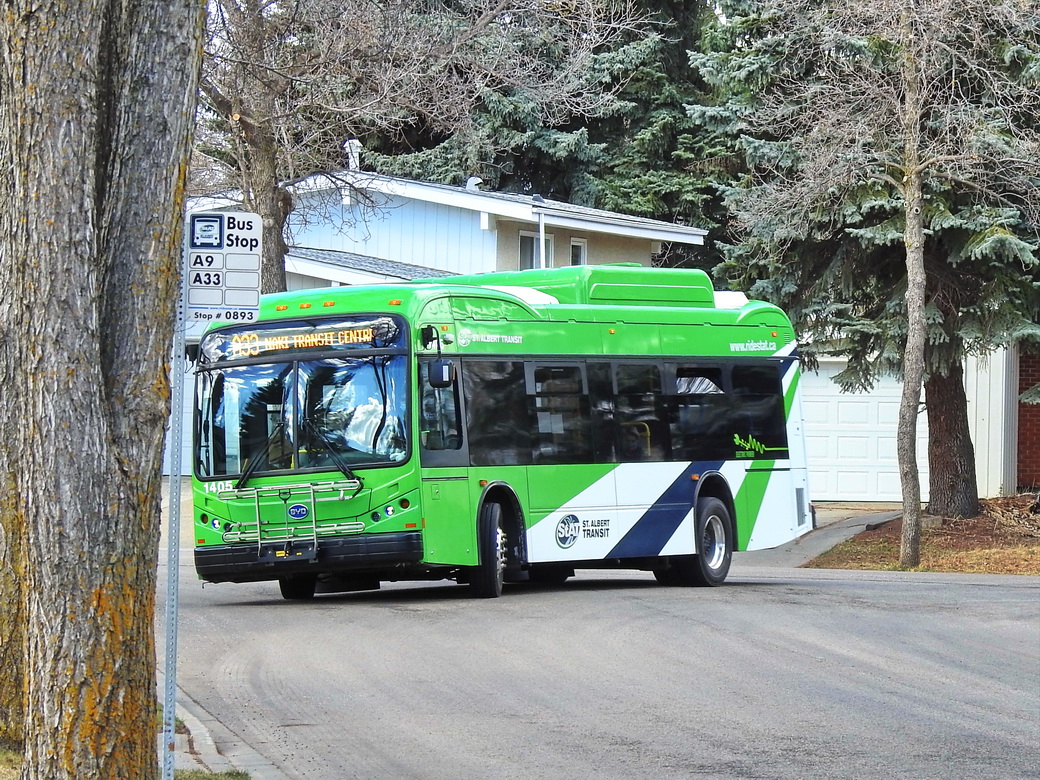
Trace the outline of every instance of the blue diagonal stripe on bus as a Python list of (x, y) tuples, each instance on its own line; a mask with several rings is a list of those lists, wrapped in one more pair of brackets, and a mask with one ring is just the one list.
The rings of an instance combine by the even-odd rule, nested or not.
[(610, 558), (620, 558), (658, 555), (675, 532), (690, 509), (697, 486), (690, 476), (720, 470), (724, 461), (691, 463), (658, 498), (605, 557)]

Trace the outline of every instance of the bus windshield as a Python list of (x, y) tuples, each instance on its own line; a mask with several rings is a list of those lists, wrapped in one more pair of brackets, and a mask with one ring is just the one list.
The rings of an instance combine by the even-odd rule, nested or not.
[(251, 475), (306, 470), (341, 470), (362, 466), (387, 465), (402, 462), (407, 456), (406, 399), (406, 358), (401, 355), (372, 355), (207, 368), (199, 373), (196, 469), (200, 477), (228, 477), (248, 471)]

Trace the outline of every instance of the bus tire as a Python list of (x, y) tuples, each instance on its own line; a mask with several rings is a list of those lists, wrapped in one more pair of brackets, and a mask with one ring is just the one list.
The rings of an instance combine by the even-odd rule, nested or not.
[(656, 580), (659, 584), (667, 586), (678, 586), (682, 584), (680, 575), (675, 563), (670, 559), (666, 559), (664, 565), (654, 568), (653, 573)]
[(562, 586), (571, 577), (575, 575), (574, 568), (566, 565), (544, 564), (540, 564), (529, 569), (529, 573), (528, 581), (533, 584), (541, 586), (552, 587)]
[(469, 580), (472, 595), (477, 598), (496, 598), (502, 595), (506, 558), (506, 540), (503, 525), (503, 512), (501, 504), (490, 502), (483, 505), (480, 511), (477, 530), (478, 548), (478, 565), (471, 568)]
[(730, 567), (735, 538), (732, 519), (724, 502), (716, 497), (704, 497), (697, 500), (696, 513), (696, 535), (698, 552), (689, 563), (683, 579), (690, 585), (704, 587), (713, 587), (722, 585), (726, 578)]
[(312, 599), (315, 593), (317, 579), (317, 575), (302, 574), (302, 575), (280, 577), (278, 581), (281, 594), (284, 600), (308, 600)]
[(665, 566), (654, 569), (654, 576), (660, 584), (671, 586), (702, 587), (715, 587), (723, 584), (729, 571), (735, 537), (731, 518), (724, 502), (714, 497), (705, 497), (698, 500), (695, 515), (695, 528), (698, 553), (694, 555), (674, 556), (668, 559)]

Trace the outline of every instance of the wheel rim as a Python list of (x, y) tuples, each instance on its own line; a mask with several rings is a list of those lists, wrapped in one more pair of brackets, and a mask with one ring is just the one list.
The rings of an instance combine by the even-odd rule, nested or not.
[(498, 526), (497, 531), (495, 556), (497, 560), (496, 576), (500, 583), (504, 580), (504, 573), (506, 565), (506, 534), (502, 528)]
[(726, 530), (723, 520), (717, 515), (713, 514), (706, 519), (702, 535), (701, 554), (706, 566), (715, 571), (720, 568), (725, 558), (727, 550)]

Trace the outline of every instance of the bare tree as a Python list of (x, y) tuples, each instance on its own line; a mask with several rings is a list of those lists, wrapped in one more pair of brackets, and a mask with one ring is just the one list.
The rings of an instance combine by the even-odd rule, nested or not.
[(474, 106), (493, 93), (524, 92), (549, 124), (597, 110), (615, 87), (595, 64), (596, 55), (639, 28), (640, 21), (627, 5), (610, 0), (571, 0), (552, 4), (539, 0), (406, 0), (399, 2), (348, 0), (217, 0), (210, 4), (209, 31), (201, 89), (205, 108), (194, 170), (211, 187), (220, 183), (240, 190), (247, 209), (259, 213), (264, 221), (263, 289), (268, 291), (284, 289), (285, 222), (295, 206), (289, 185), (315, 173), (332, 173), (347, 166), (346, 141), (366, 133), (389, 136), (411, 129), (443, 138), (468, 131)]
[(906, 266), (905, 289), (906, 336), (902, 362), (904, 383), (899, 416), (897, 446), (905, 514), (900, 566), (919, 565), (920, 487), (916, 455), (916, 428), (925, 369), (926, 307), (925, 237), (929, 227), (925, 218), (929, 187), (957, 187), (982, 207), (1014, 206), (1036, 230), (1040, 197), (1040, 138), (1035, 117), (1040, 109), (1040, 17), (1034, 3), (1017, 0), (861, 0), (851, 1), (771, 0), (765, 15), (766, 33), (753, 47), (769, 56), (771, 66), (755, 108), (745, 116), (753, 135), (773, 140), (757, 149), (756, 185), (737, 201), (737, 228), (747, 232), (769, 230), (779, 244), (811, 224), (822, 233), (840, 231), (842, 207), (871, 183), (888, 186), (902, 202), (902, 219), (889, 230), (901, 233)]
[(0, 407), (0, 535), (3, 677), (0, 705), (8, 744), (24, 741), (23, 780), (71, 778), (145, 778), (157, 776), (154, 611), (163, 433), (169, 410), (167, 371), (178, 282), (185, 173), (195, 105), (204, 8), (183, 0), (124, 0), (47, 5), (11, 0), (0, 24), (0, 176), (7, 199), (0, 221), (0, 357), (4, 402)]

